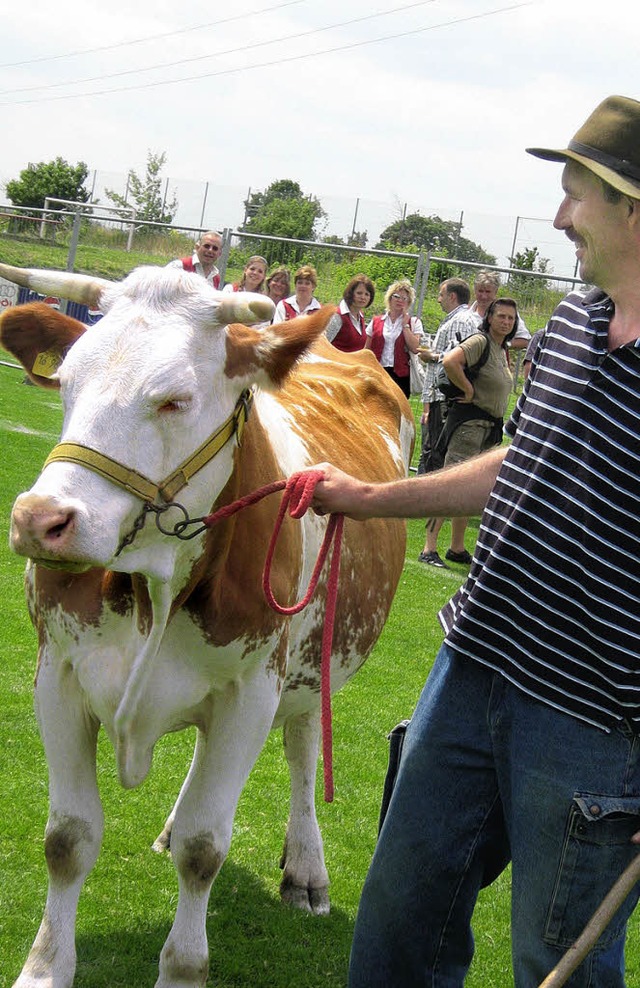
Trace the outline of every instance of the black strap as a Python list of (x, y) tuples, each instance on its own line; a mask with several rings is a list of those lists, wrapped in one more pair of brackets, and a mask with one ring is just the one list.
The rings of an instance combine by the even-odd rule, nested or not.
[(475, 420), (486, 420), (493, 424), (492, 436), (497, 446), (501, 442), (504, 423), (502, 418), (495, 417), (473, 403), (465, 403), (453, 402), (449, 408), (442, 431), (438, 440), (439, 451), (444, 455), (454, 433), (458, 427), (466, 421)]
[(485, 346), (483, 351), (480, 357), (476, 363), (470, 367), (466, 368), (465, 373), (468, 379), (472, 381), (476, 379), (480, 371), (486, 363), (488, 359), (490, 351), (490, 339), (489, 334), (481, 334), (486, 335)]
[(636, 181), (640, 181), (640, 167), (631, 162), (626, 159), (620, 159), (601, 150), (574, 140), (569, 141), (568, 149), (600, 164), (623, 176), (628, 177)]

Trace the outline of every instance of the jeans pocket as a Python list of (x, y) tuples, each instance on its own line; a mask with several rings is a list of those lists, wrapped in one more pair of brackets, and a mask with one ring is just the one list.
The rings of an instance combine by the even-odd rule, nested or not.
[[(640, 830), (640, 796), (620, 797), (585, 792), (575, 794), (569, 810), (563, 846), (545, 927), (545, 939), (547, 943), (567, 948), (575, 941), (616, 880), (639, 852), (638, 846), (630, 843), (631, 836)], [(630, 895), (604, 932), (599, 942), (600, 946), (605, 946), (615, 941), (621, 936), (638, 896), (634, 893)]]

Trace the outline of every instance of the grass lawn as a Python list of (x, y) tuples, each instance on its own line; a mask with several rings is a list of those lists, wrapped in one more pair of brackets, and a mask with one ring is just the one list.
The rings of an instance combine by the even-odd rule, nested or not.
[[(424, 539), (424, 523), (409, 522), (406, 562), (390, 618), (372, 656), (357, 677), (334, 699), (334, 771), (337, 795), (333, 804), (323, 804), (321, 777), (318, 788), (319, 815), (331, 879), (332, 913), (319, 920), (280, 905), (278, 864), (287, 816), (288, 781), (279, 731), (270, 736), (244, 791), (236, 817), (231, 850), (211, 893), (208, 924), (211, 964), (210, 985), (220, 988), (344, 988), (352, 929), (360, 891), (376, 839), (376, 826), (387, 755), (386, 732), (412, 711), (442, 637), (436, 614), (467, 573), (464, 566), (435, 571), (416, 561)], [(0, 916), (0, 986), (14, 983), (40, 922), (46, 891), (43, 838), (47, 809), (46, 770), (32, 708), (35, 637), (28, 620), (22, 590), (23, 563), (7, 550), (7, 530), (14, 495), (30, 486), (60, 430), (61, 414), (57, 394), (26, 386), (20, 372), (0, 364), (0, 425), (3, 447), (3, 483), (0, 489), (0, 590), (3, 606), (0, 670)], [(177, 901), (176, 877), (170, 859), (150, 850), (184, 778), (192, 751), (193, 731), (160, 740), (150, 776), (140, 788), (126, 793), (117, 782), (112, 751), (102, 735), (97, 758), (106, 822), (103, 850), (81, 896), (78, 921), (76, 988), (150, 988), (156, 980), (158, 955), (169, 929)], [(477, 955), (466, 985), (470, 988), (507, 988), (512, 984), (509, 950), (509, 872), (482, 894), (475, 920)], [(640, 983), (636, 922), (630, 938), (629, 985)], [(468, 549), (473, 549), (478, 520), (467, 529)], [(441, 546), (448, 546), (448, 526), (441, 531)]]

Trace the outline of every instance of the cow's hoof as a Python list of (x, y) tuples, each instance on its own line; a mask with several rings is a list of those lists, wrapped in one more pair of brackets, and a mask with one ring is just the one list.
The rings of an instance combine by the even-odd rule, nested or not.
[(13, 988), (72, 988), (73, 976), (70, 981), (67, 977), (60, 979), (54, 976), (50, 976), (45, 975), (42, 977), (22, 973), (13, 985)]
[(327, 887), (313, 888), (298, 886), (284, 880), (280, 887), (280, 893), (283, 902), (296, 908), (317, 915), (328, 915), (330, 911), (330, 901)]
[(157, 853), (161, 853), (170, 852), (171, 836), (171, 830), (166, 828), (161, 832), (152, 845), (152, 849)]

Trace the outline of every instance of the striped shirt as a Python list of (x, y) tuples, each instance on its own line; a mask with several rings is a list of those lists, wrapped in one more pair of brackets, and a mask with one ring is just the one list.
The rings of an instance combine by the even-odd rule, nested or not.
[(625, 719), (640, 734), (640, 339), (609, 352), (606, 340), (614, 303), (598, 289), (586, 295), (571, 293), (555, 311), (532, 366), (532, 371), (506, 430), (512, 441), (483, 515), (474, 562), (466, 583), (439, 615), (451, 648), (502, 673), (509, 681), (540, 701), (606, 730)]

